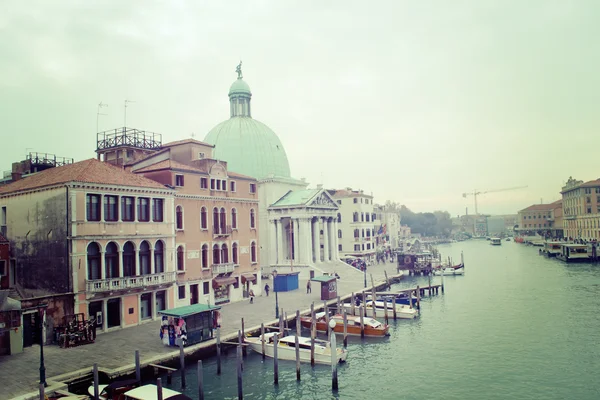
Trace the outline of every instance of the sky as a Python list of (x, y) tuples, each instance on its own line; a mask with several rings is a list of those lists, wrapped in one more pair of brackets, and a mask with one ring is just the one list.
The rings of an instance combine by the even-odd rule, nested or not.
[[(559, 200), (561, 186), (571, 176), (585, 181), (600, 178), (597, 144), (600, 122), (600, 27), (600, 4), (597, 0), (405, 1), (197, 1), (3, 1), (0, 9), (0, 170), (5, 171), (31, 151), (45, 152), (80, 160), (95, 157), (96, 132), (124, 126), (124, 101), (128, 99), (126, 126), (161, 133), (165, 142), (191, 137), (202, 140), (212, 127), (229, 117), (227, 90), (236, 77), (235, 68), (241, 58), (244, 78), (252, 90), (252, 115), (275, 131), (285, 146), (293, 176), (332, 188), (350, 187), (374, 194), (375, 202), (396, 201), (418, 212), (442, 209), (455, 215), (474, 212), (473, 196), (463, 197), (463, 193), (527, 186), (526, 188), (478, 195), (479, 213), (510, 214), (535, 203)], [(107, 106), (97, 115), (100, 101)]]

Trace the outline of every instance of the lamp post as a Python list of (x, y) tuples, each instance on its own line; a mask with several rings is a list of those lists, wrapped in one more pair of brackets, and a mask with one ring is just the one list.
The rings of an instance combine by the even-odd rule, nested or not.
[(38, 309), (40, 321), (40, 365), (39, 369), (40, 375), (40, 383), (47, 387), (45, 372), (44, 357), (43, 349), (44, 343), (43, 333), (44, 317), (45, 308), (41, 307)]
[(364, 288), (368, 287), (367, 286), (367, 282), (366, 267), (367, 269), (366, 265), (366, 261), (363, 267), (364, 277)]
[(277, 271), (273, 271), (273, 290), (275, 293), (275, 301), (276, 299), (275, 306), (275, 317), (276, 319), (279, 318), (279, 313), (278, 298), (278, 294), (277, 287), (275, 283), (277, 274)]

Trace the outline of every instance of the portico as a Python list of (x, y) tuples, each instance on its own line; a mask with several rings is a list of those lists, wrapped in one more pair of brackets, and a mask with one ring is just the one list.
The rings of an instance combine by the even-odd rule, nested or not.
[(270, 267), (283, 266), (308, 266), (338, 261), (337, 220), (336, 216), (338, 207), (328, 193), (320, 189), (311, 189), (307, 190), (290, 191), (278, 200), (268, 208), (270, 241), (269, 246), (269, 263)]

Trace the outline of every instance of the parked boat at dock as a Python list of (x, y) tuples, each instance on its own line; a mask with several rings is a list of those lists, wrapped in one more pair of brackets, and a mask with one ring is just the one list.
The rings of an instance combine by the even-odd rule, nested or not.
[(502, 240), (499, 238), (498, 238), (495, 237), (490, 239), (490, 245), (496, 246), (500, 246), (502, 244)]
[[(383, 318), (385, 310), (384, 301), (375, 301), (369, 300), (365, 303), (366, 315), (368, 317), (379, 318)], [(415, 318), (418, 314), (417, 310), (406, 305), (396, 305), (396, 314), (397, 318), (404, 319), (411, 319)], [(353, 308), (351, 304), (346, 303), (342, 305), (346, 312), (351, 312)], [(388, 303), (387, 308), (388, 313), (388, 317), (391, 317), (393, 312), (393, 305), (390, 303)], [(373, 303), (375, 303), (375, 316), (373, 310)], [(358, 307), (354, 307), (355, 312), (359, 312)]]
[(412, 304), (413, 307), (418, 308), (417, 303), (418, 298), (413, 294), (410, 298), (408, 293), (401, 293), (397, 294), (393, 294), (382, 296), (377, 296), (377, 301), (381, 301), (388, 300), (388, 308), (390, 303), (395, 302), (396, 304), (403, 305), (407, 305), (407, 306)]
[[(128, 391), (124, 393), (122, 399), (125, 400), (158, 400), (158, 395), (157, 386), (153, 384), (147, 384), (134, 389)], [(162, 399), (181, 400), (192, 400), (191, 398), (181, 393), (171, 389), (162, 387)]]
[[(368, 318), (363, 318), (364, 328), (364, 335), (367, 337), (380, 337), (389, 336), (389, 326), (380, 322), (375, 319), (366, 317)], [(360, 317), (347, 315), (347, 334), (354, 336), (361, 336), (361, 328)], [(325, 316), (325, 312), (320, 312), (315, 315), (316, 323), (316, 330), (319, 332), (327, 332), (327, 322)], [(337, 314), (329, 318), (337, 323), (333, 331), (338, 334), (344, 334), (344, 324), (343, 315)], [(301, 317), (301, 325), (306, 328), (311, 328), (312, 317)]]
[[(123, 394), (137, 387), (139, 383), (134, 379), (127, 379), (123, 380), (118, 380), (113, 382), (109, 384), (98, 384), (99, 399), (104, 400), (114, 400), (121, 399)], [(92, 385), (88, 387), (88, 394), (93, 397), (94, 395), (94, 386)]]
[[(278, 359), (283, 360), (296, 360), (295, 349), (295, 336), (286, 336), (278, 340)], [(315, 363), (322, 364), (331, 365), (331, 350), (329, 342), (315, 338), (314, 351), (314, 357)], [(299, 337), (299, 346), (300, 362), (311, 363), (311, 338), (305, 337)], [(265, 346), (265, 356), (272, 358), (274, 357), (274, 338), (279, 332), (270, 332), (264, 334)], [(256, 337), (246, 337), (244, 340), (254, 352), (262, 354), (262, 343), (261, 336)], [(336, 348), (338, 362), (345, 362), (348, 354), (346, 350), (342, 348)]]
[(434, 275), (438, 276), (442, 276), (442, 275), (446, 276), (459, 275), (464, 275), (464, 267), (461, 263), (460, 265), (448, 267), (434, 271)]
[(590, 258), (590, 254), (588, 252), (588, 245), (584, 244), (561, 244), (561, 251), (556, 257), (561, 260), (567, 262), (589, 262)]
[(549, 258), (556, 257), (561, 253), (561, 245), (567, 243), (561, 242), (545, 242), (544, 244), (544, 248), (540, 250), (540, 254), (542, 254)]

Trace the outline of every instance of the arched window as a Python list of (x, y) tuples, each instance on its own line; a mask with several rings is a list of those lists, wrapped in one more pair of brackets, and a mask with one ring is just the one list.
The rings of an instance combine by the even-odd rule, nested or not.
[(87, 250), (87, 258), (88, 276), (88, 280), (92, 280), (101, 279), (101, 257), (100, 248), (98, 244), (93, 242), (88, 245)]
[(150, 247), (148, 241), (142, 241), (140, 245), (139, 254), (140, 275), (144, 275), (151, 274), (150, 253)]
[(232, 260), (235, 265), (239, 264), (238, 259), (238, 247), (237, 243), (233, 243), (232, 246)]
[(338, 229), (338, 238), (342, 238), (342, 230), (340, 229)]
[(255, 213), (254, 209), (251, 209), (250, 212), (250, 228), (256, 228), (255, 223)]
[(338, 213), (337, 216), (338, 223), (341, 223), (342, 221), (341, 213)]
[(226, 212), (225, 208), (221, 208), (220, 213), (220, 233), (226, 233)]
[(106, 278), (114, 278), (119, 277), (119, 263), (118, 250), (117, 246), (114, 242), (110, 242), (107, 246), (105, 252), (105, 260)]
[(234, 207), (231, 211), (231, 225), (233, 229), (237, 229), (237, 211)]
[(176, 229), (181, 230), (183, 230), (183, 210), (182, 206), (177, 206), (176, 209)]
[(220, 250), (218, 245), (216, 243), (213, 247), (213, 264), (220, 264)]
[(206, 207), (202, 207), (201, 210), (201, 229), (207, 229), (207, 211)]
[(227, 262), (228, 264), (229, 260), (228, 248), (226, 244), (223, 244), (221, 250), (221, 258), (222, 262), (226, 264)]
[(205, 243), (202, 247), (202, 256), (201, 260), (202, 264), (202, 268), (206, 269), (207, 268), (209, 267), (208, 262), (208, 245), (206, 244)]
[(123, 247), (123, 276), (130, 277), (136, 275), (135, 254), (134, 244), (128, 240)]
[(257, 243), (253, 242), (251, 244), (251, 261), (252, 263), (256, 263), (257, 262), (256, 251), (256, 244)]
[(184, 261), (184, 249), (181, 245), (177, 247), (177, 270), (179, 271), (183, 271), (185, 270)]
[(213, 210), (213, 231), (214, 233), (218, 233), (219, 221), (219, 209), (215, 207)]
[(155, 273), (160, 273), (164, 272), (164, 246), (163, 242), (159, 240), (155, 244), (154, 253), (154, 257)]

